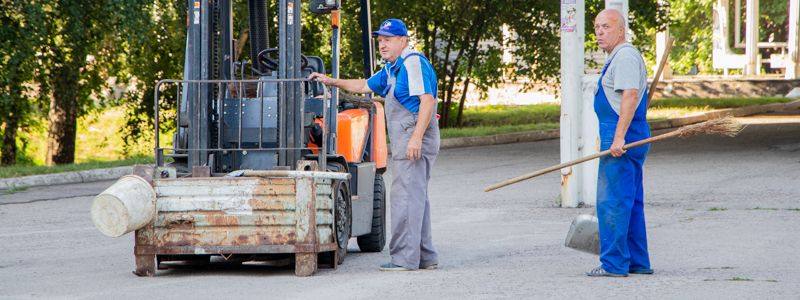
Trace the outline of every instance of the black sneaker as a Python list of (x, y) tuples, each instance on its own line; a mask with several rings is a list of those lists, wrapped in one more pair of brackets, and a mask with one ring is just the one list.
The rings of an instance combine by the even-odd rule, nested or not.
[(631, 274), (639, 274), (650, 275), (654, 273), (654, 270), (652, 269), (632, 269), (628, 271)]
[(432, 263), (434, 264), (420, 265), (419, 269), (426, 270), (434, 270), (438, 269), (438, 264), (436, 263)]
[(400, 266), (396, 265), (390, 262), (382, 265), (381, 265), (379, 269), (382, 271), (411, 271), (413, 270)]

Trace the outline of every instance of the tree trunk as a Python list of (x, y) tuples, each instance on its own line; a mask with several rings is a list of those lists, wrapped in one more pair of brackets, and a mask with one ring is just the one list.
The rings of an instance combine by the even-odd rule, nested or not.
[(471, 72), (477, 56), (478, 50), (478, 43), (482, 38), (484, 31), (484, 24), (485, 20), (483, 13), (476, 15), (477, 19), (475, 24), (479, 24), (477, 32), (472, 42), (467, 63), (467, 69), (465, 74), (464, 89), (463, 87), (461, 98), (459, 102), (459, 106), (457, 115), (456, 126), (459, 127), (463, 126), (462, 119), (463, 111), (470, 82), (471, 76)]
[(462, 127), (463, 125), (462, 119), (463, 111), (468, 90), (470, 82), (471, 77), (466, 77), (468, 78), (464, 81), (463, 90), (459, 104), (459, 109), (458, 109), (456, 125), (458, 127)]
[(443, 101), (441, 117), (439, 121), (439, 127), (447, 127), (447, 123), (449, 107), (449, 103), (445, 100), (448, 98), (446, 85), (447, 81), (449, 57), (451, 52), (453, 41), (454, 32), (451, 32), (449, 38), (447, 39), (448, 43), (447, 47), (446, 47), (443, 65), (442, 72), (442, 76), (440, 79), (443, 83), (440, 90), (442, 94), (442, 101)]
[(437, 53), (437, 48), (436, 46), (437, 38), (438, 22), (434, 21), (433, 28), (433, 30), (431, 34), (430, 45), (430, 54), (428, 57), (430, 60), (432, 67), (433, 65), (434, 67), (437, 62), (438, 58), (436, 57)]
[(79, 92), (80, 64), (75, 62), (70, 62), (55, 70), (51, 78), (53, 90), (51, 99), (49, 115), (48, 143), (46, 163), (51, 166), (57, 164), (68, 164), (74, 162), (77, 122), (79, 106), (78, 100)]
[(0, 165), (7, 166), (16, 164), (17, 147), (16, 142), (16, 136), (18, 125), (17, 115), (11, 112), (5, 123), (3, 134), (2, 150), (0, 154)]
[(453, 94), (455, 85), (455, 81), (458, 74), (458, 69), (462, 58), (465, 51), (471, 40), (470, 38), (474, 35), (475, 30), (478, 23), (474, 22), (475, 21), (482, 20), (483, 16), (479, 14), (474, 17), (477, 19), (472, 21), (466, 35), (464, 35), (460, 42), (459, 51), (453, 63), (449, 76), (449, 80), (445, 88), (447, 91), (445, 101), (447, 109), (449, 108), (452, 102)]
[(421, 35), (421, 43), (423, 47), (423, 49), (422, 54), (427, 57), (429, 58), (430, 57), (430, 53), (429, 40), (430, 32), (427, 26), (422, 26), (420, 27)]
[(235, 46), (234, 61), (238, 61), (241, 56), (241, 55), (248, 40), (249, 36), (249, 28), (246, 28), (241, 31), (239, 35), (239, 39), (236, 41)]

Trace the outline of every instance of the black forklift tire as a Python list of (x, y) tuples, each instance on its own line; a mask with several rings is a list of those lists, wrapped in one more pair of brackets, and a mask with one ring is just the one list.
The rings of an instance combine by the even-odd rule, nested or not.
[(373, 204), (373, 209), (372, 228), (370, 233), (366, 235), (360, 236), (357, 239), (358, 246), (362, 252), (381, 252), (385, 245), (386, 239), (385, 228), (386, 216), (385, 185), (381, 174), (375, 174)]
[[(334, 232), (337, 245), (338, 248), (336, 252), (336, 263), (341, 264), (343, 263), (347, 254), (348, 245), (351, 234), (351, 208), (349, 187), (345, 181), (338, 181), (334, 184), (333, 197), (335, 210), (334, 219)], [(343, 233), (346, 237), (339, 237)]]

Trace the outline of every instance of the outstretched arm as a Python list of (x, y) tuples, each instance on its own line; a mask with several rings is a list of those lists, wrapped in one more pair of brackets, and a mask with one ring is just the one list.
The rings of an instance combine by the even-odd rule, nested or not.
[(372, 91), (367, 84), (367, 80), (361, 79), (337, 79), (331, 78), (323, 74), (314, 72), (307, 78), (310, 80), (316, 80), (326, 85), (330, 86), (334, 86), (345, 90), (352, 93), (358, 93), (362, 94), (367, 93), (371, 93)]

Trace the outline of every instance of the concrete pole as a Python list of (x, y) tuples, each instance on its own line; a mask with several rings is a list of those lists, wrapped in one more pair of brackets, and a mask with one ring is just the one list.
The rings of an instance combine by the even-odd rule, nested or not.
[(747, 0), (746, 5), (746, 25), (745, 50), (747, 58), (747, 64), (745, 70), (745, 75), (752, 76), (758, 76), (760, 71), (759, 58), (758, 60), (759, 53), (757, 45), (759, 38), (759, 25), (758, 21), (759, 11), (759, 0)]
[[(579, 156), (584, 157), (592, 155), (599, 152), (600, 147), (599, 128), (599, 122), (594, 111), (594, 96), (597, 89), (597, 85), (599, 78), (599, 74), (587, 74), (583, 76), (583, 94), (581, 143), (579, 149)], [(597, 183), (598, 173), (599, 159), (595, 159), (576, 166), (577, 172), (581, 176), (579, 193), (580, 197), (580, 201), (587, 205), (596, 206)]]
[(630, 20), (628, 19), (629, 15), (629, 0), (605, 0), (605, 9), (616, 9), (622, 13), (626, 21), (626, 39), (629, 40), (631, 39), (632, 33), (629, 26)]
[[(656, 54), (657, 56), (655, 61), (656, 63), (653, 67), (653, 74), (657, 73), (658, 64), (662, 59), (666, 46), (669, 36), (669, 29), (668, 27), (663, 31), (657, 33), (656, 38)], [(667, 60), (664, 68), (662, 72), (662, 79), (668, 80), (672, 78), (672, 72), (671, 68), (669, 64), (669, 60)]]
[[(584, 28), (585, 16), (585, 0), (561, 0), (561, 26), (560, 30), (561, 38), (561, 87), (560, 152), (561, 162), (567, 162), (578, 158), (581, 126), (582, 88), (582, 77), (584, 73), (584, 48), (585, 32)], [(575, 167), (561, 169), (562, 178), (561, 207), (577, 207), (580, 203), (580, 176), (576, 176)]]
[(785, 79), (800, 79), (800, 0), (790, 0), (789, 19), (788, 55), (789, 55), (786, 66)]

